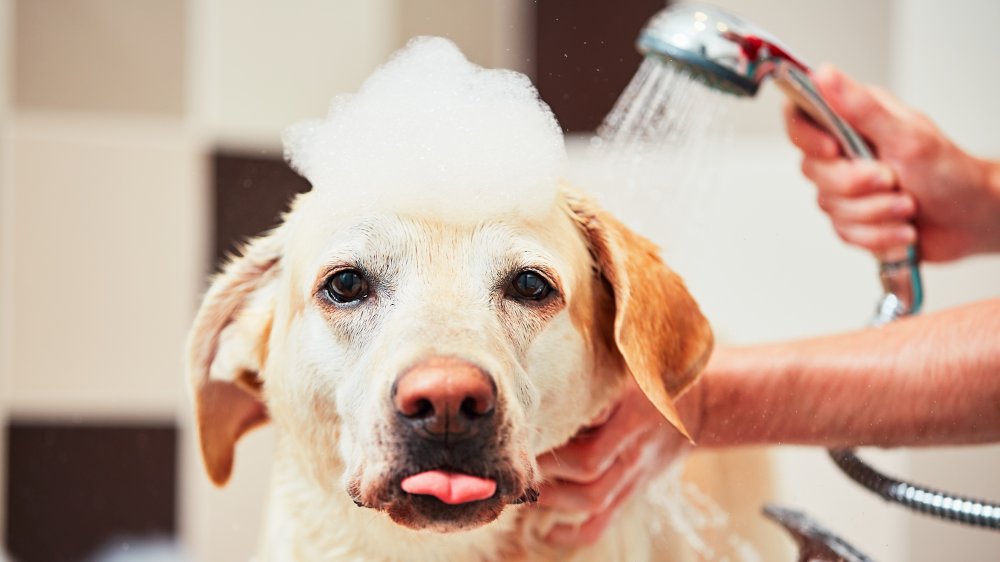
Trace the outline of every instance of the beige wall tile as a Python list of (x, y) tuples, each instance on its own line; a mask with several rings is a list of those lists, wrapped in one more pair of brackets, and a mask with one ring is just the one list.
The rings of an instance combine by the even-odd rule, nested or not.
[(995, 31), (1000, 18), (1000, 3), (987, 0), (958, 0), (944, 4), (922, 0), (897, 0), (894, 4), (894, 17), (892, 85), (895, 92), (908, 103), (927, 113), (962, 146), (987, 156), (1000, 159), (1000, 111), (996, 110), (1000, 78), (996, 63), (1000, 50), (1000, 35)]
[(5, 359), (7, 402), (12, 411), (41, 415), (97, 414), (102, 417), (142, 416), (173, 417), (183, 396), (183, 344), (203, 278), (205, 249), (200, 155), (183, 134), (173, 128), (150, 125), (114, 129), (106, 120), (100, 124), (36, 126), (19, 122), (10, 147), (13, 166), (10, 183), (13, 224), (4, 225), (12, 240), (7, 261), (11, 266), (9, 294), (10, 356)]
[(37, 108), (75, 111), (134, 112), (180, 115), (184, 108), (185, 84), (184, 58), (185, 54), (186, 3), (175, 0), (73, 0), (14, 0), (15, 33), (13, 50), (14, 102), (19, 108)]
[(495, 1), (426, 0), (414, 1), (401, 0), (399, 4), (400, 14), (400, 24), (398, 44), (402, 46), (406, 41), (415, 36), (424, 35), (444, 36), (457, 43), (469, 60), (480, 65), (489, 67), (496, 66), (496, 55), (494, 48), (498, 31), (492, 23), (497, 9)]
[(277, 147), (282, 129), (300, 120), (324, 116), (334, 94), (355, 91), (372, 71), (387, 58), (395, 46), (397, 19), (395, 0), (290, 0), (279, 2), (271, 0), (207, 0), (198, 6), (205, 19), (202, 40), (205, 58), (199, 72), (201, 88), (198, 113), (203, 114), (209, 135), (228, 143), (254, 143)]
[(507, 68), (528, 72), (532, 71), (531, 56), (532, 25), (531, 17), (533, 9), (530, 3), (523, 0), (398, 0), (399, 12), (399, 33), (397, 44), (402, 47), (412, 36), (431, 35), (447, 37), (458, 45), (469, 60), (482, 66)]

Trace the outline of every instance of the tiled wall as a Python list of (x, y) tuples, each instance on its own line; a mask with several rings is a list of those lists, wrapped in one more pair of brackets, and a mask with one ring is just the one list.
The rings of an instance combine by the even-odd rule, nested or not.
[[(453, 36), (475, 61), (529, 70), (532, 4), (491, 0), (479, 11), (458, 0), (293, 0), (147, 0), (0, 0), (0, 419), (19, 414), (63, 419), (174, 420), (180, 425), (181, 536), (197, 560), (246, 560), (254, 550), (269, 470), (271, 430), (258, 431), (240, 444), (234, 478), (225, 490), (214, 490), (204, 477), (190, 431), (190, 415), (182, 379), (182, 343), (210, 264), (210, 155), (219, 147), (255, 156), (278, 157), (280, 130), (297, 119), (322, 115), (332, 94), (353, 90), (374, 67), (415, 32)], [(728, 341), (749, 342), (853, 328), (863, 323), (876, 289), (869, 257), (839, 245), (814, 207), (809, 185), (798, 175), (796, 156), (780, 136), (779, 97), (770, 87), (758, 99), (730, 112), (735, 138), (715, 151), (719, 163), (695, 213), (652, 215), (640, 196), (625, 213), (667, 226), (656, 233), (716, 321), (718, 333)], [(799, 3), (770, 0), (718, 0), (771, 29), (809, 60), (834, 60), (860, 78), (898, 88), (905, 99), (916, 101), (980, 150), (1000, 154), (991, 120), (992, 75), (980, 75), (1000, 51), (995, 34), (947, 31), (969, 43), (947, 71), (948, 84), (926, 69), (924, 37), (938, 28), (939, 9), (977, 15), (983, 23), (1000, 18), (991, 2), (964, 0), (948, 7), (914, 0)], [(818, 450), (785, 450), (777, 455), (779, 499), (815, 512), (880, 560), (935, 560), (950, 549), (990, 553), (1000, 547), (986, 538), (948, 531), (887, 509), (839, 479)], [(928, 284), (933, 307), (993, 294), (1000, 280), (997, 260), (980, 260), (954, 268), (929, 271)], [(996, 466), (996, 449), (980, 448), (954, 462), (923, 458), (914, 473), (948, 486), (952, 471), (985, 495), (1000, 495), (975, 468)], [(845, 273), (823, 279), (824, 295), (818, 303), (801, 262)], [(745, 281), (740, 294), (719, 272), (719, 263), (739, 268)], [(887, 459), (895, 470), (910, 471), (910, 456), (896, 454)], [(954, 101), (955, 83), (969, 89), (969, 103)], [(788, 303), (807, 303), (809, 316)], [(680, 207), (693, 199), (672, 198)]]
[[(115, 517), (129, 517), (129, 501), (143, 501), (139, 494), (123, 490), (92, 505), (75, 547), (68, 538), (45, 554), (29, 536), (39, 522), (50, 521), (51, 533), (63, 535), (58, 517), (24, 512), (60, 505), (65, 511), (87, 506), (87, 496), (60, 496), (58, 485), (95, 490), (132, 480), (168, 493), (164, 523), (155, 528), (131, 527), (133, 533), (165, 533), (175, 529), (175, 500), (178, 412), (186, 396), (181, 382), (183, 341), (204, 273), (205, 208), (202, 145), (186, 124), (188, 15), (187, 4), (170, 0), (139, 3), (105, 0), (71, 2), (12, 0), (0, 3), (5, 68), (0, 121), (0, 341), (0, 419), (11, 424), (10, 468), (9, 495), (0, 499), (17, 519), (5, 520), (6, 544), (29, 560), (61, 560), (74, 548), (91, 548), (121, 533)], [(57, 482), (28, 481), (25, 477), (44, 475), (31, 453), (62, 434), (76, 443), (90, 439), (92, 454), (73, 456), (62, 446), (52, 469), (67, 469)], [(156, 423), (172, 436), (154, 451), (140, 448), (132, 459), (113, 435), (121, 435)], [(134, 505), (133, 521), (141, 522), (144, 508)], [(40, 425), (40, 431), (14, 431), (26, 424)], [(26, 505), (24, 494), (26, 485), (36, 501)], [(156, 477), (147, 461), (158, 458)], [(167, 489), (154, 479), (173, 483)], [(73, 550), (76, 560), (86, 553)]]
[(184, 337), (216, 254), (212, 244), (214, 150), (280, 159), (280, 130), (297, 120), (323, 115), (333, 94), (355, 90), (364, 78), (413, 32), (452, 35), (485, 64), (517, 66), (522, 40), (504, 30), (523, 21), (522, 13), (508, 2), (489, 1), (484, 10), (456, 9), (444, 1), (417, 12), (401, 0), (257, 1), (0, 0), (0, 43), (0, 336), (0, 420), (26, 419), (71, 425), (95, 420), (123, 425), (154, 423), (179, 424), (179, 533), (195, 560), (246, 560), (255, 550), (269, 468), (270, 434), (260, 430), (239, 447), (239, 469), (227, 488), (216, 491), (205, 479), (190, 428), (191, 419), (183, 378)]

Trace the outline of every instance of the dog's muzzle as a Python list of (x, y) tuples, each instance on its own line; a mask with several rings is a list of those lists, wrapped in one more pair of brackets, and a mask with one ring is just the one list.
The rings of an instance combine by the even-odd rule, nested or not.
[(530, 486), (529, 466), (518, 466), (511, 457), (509, 429), (503, 425), (503, 401), (499, 399), (494, 379), (482, 369), (468, 361), (447, 357), (422, 361), (399, 376), (392, 388), (390, 397), (394, 414), (390, 427), (395, 465), (370, 494), (358, 489), (352, 491), (358, 505), (384, 510), (399, 524), (413, 528), (449, 531), (478, 527), (497, 518), (506, 505), (536, 500), (538, 495)]

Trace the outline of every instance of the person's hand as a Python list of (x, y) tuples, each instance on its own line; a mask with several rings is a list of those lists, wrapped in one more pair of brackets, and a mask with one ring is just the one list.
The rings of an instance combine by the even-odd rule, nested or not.
[(842, 158), (836, 141), (790, 103), (785, 107), (785, 122), (790, 139), (804, 154), (802, 172), (818, 186), (819, 204), (831, 219), (838, 235), (845, 241), (877, 253), (911, 244), (919, 239), (920, 258), (930, 261), (946, 261), (976, 253), (1000, 250), (1000, 165), (970, 156), (945, 137), (932, 121), (880, 90), (858, 84), (832, 67), (825, 66), (812, 73), (816, 86), (834, 110), (867, 139), (877, 155), (878, 162), (850, 161)]
[[(541, 488), (538, 503), (539, 507), (576, 514), (585, 513), (589, 517), (581, 526), (557, 525), (545, 538), (549, 543), (566, 546), (590, 544), (598, 540), (619, 507), (634, 489), (665, 469), (689, 446), (687, 440), (663, 418), (630, 377), (620, 401), (565, 445), (538, 458), (539, 465), (548, 482)], [(693, 389), (677, 403), (685, 419), (698, 417), (691, 410), (699, 404)]]

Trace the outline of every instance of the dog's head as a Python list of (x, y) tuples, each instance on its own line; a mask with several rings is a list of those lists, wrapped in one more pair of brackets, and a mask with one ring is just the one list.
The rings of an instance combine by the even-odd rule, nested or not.
[(280, 228), (254, 241), (219, 274), (206, 296), (190, 337), (188, 365), (204, 459), (211, 479), (222, 485), (231, 473), (236, 440), (249, 429), (270, 419), (277, 425), (282, 452), (314, 486), (319, 497), (350, 496), (358, 505), (381, 510), (403, 526), (447, 531), (475, 527), (494, 520), (507, 505), (534, 499), (538, 477), (535, 456), (564, 442), (614, 398), (622, 378), (630, 375), (674, 427), (684, 432), (673, 401), (693, 383), (710, 353), (712, 332), (679, 278), (660, 261), (655, 247), (578, 194), (564, 189), (546, 217), (534, 220), (503, 214), (463, 224), (397, 212), (338, 214), (335, 200), (311, 193), (300, 197)]

